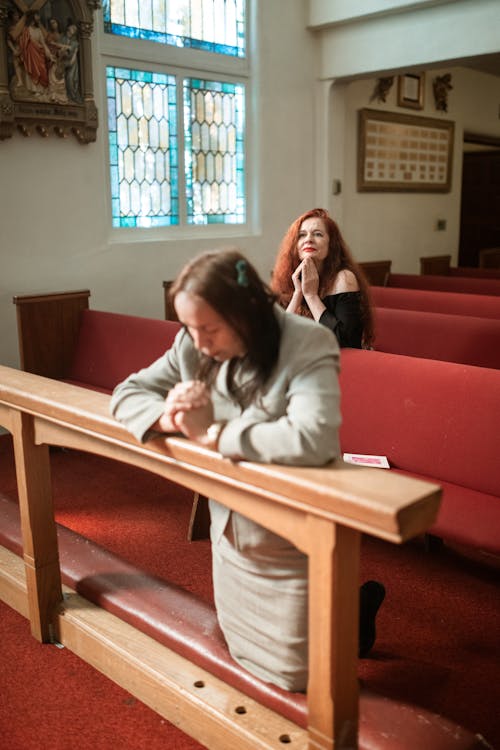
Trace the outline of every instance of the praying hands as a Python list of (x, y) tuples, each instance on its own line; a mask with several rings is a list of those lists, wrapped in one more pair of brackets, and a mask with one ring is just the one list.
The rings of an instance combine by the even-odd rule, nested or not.
[(213, 406), (209, 390), (205, 384), (197, 380), (178, 382), (168, 393), (165, 403), (165, 411), (156, 424), (159, 430), (165, 432), (180, 432), (190, 439), (199, 440), (206, 432), (213, 421)]

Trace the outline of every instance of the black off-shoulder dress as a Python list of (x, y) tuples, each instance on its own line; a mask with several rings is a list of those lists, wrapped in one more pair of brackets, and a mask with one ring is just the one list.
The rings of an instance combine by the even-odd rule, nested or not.
[(345, 292), (326, 296), (322, 301), (326, 308), (319, 320), (319, 322), (329, 328), (336, 336), (340, 347), (362, 348), (363, 324), (361, 310), (361, 293), (358, 291), (354, 292)]

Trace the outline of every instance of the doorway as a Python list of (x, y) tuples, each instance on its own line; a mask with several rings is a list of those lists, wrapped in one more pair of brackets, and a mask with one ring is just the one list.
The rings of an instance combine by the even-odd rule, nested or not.
[(479, 263), (479, 251), (484, 248), (500, 247), (500, 138), (464, 133), (464, 144), (461, 201), (460, 236), (458, 266), (477, 267)]

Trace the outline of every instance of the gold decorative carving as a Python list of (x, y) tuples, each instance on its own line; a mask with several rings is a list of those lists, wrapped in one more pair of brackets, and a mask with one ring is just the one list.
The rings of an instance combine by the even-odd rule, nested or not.
[(435, 77), (433, 81), (433, 90), (436, 110), (446, 112), (448, 111), (448, 92), (453, 89), (451, 82), (452, 76), (448, 73), (441, 76)]
[(371, 97), (370, 102), (375, 100), (379, 102), (386, 103), (386, 98), (392, 87), (394, 82), (394, 76), (389, 77), (382, 77), (378, 78)]

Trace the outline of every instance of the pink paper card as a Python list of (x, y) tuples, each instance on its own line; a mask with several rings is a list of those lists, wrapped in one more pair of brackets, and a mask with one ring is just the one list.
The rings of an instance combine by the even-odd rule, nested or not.
[(343, 460), (346, 462), (358, 465), (367, 466), (375, 468), (390, 468), (387, 458), (383, 456), (361, 454), (343, 453)]

